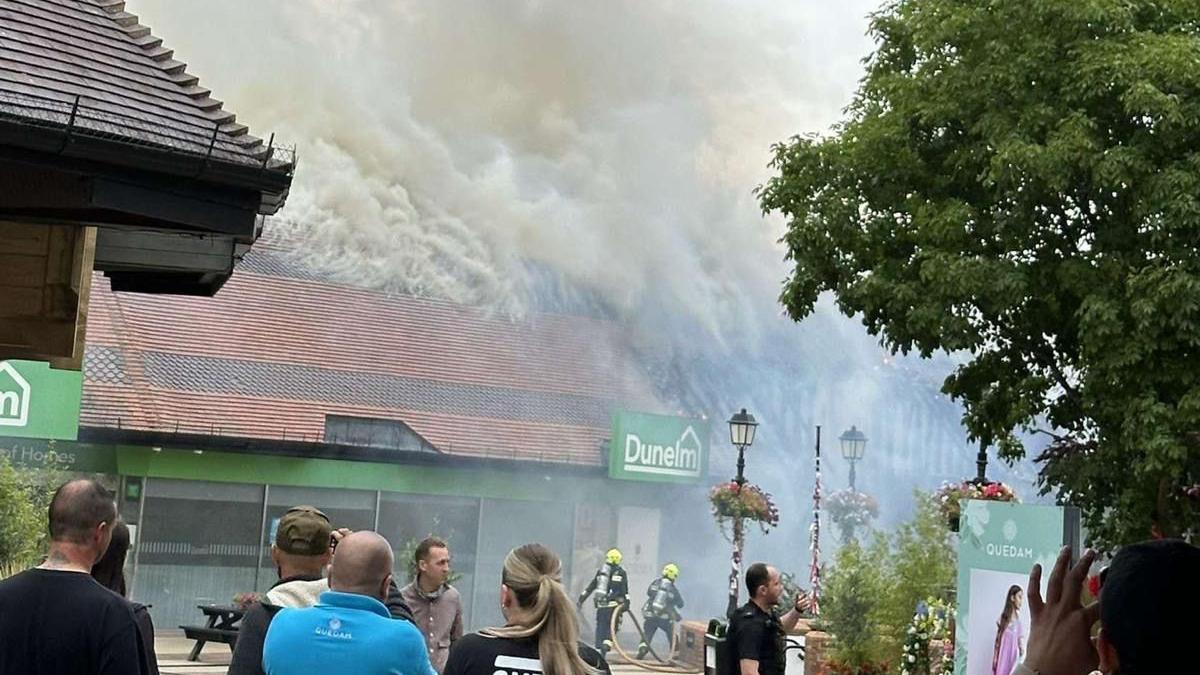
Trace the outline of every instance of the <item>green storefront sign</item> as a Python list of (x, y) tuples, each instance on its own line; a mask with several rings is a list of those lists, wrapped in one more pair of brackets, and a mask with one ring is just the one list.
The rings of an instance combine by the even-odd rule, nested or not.
[(706, 475), (709, 445), (709, 424), (703, 420), (618, 410), (614, 415), (610, 445), (609, 476), (616, 479), (662, 482), (697, 482)]
[(0, 459), (6, 460), (12, 466), (30, 469), (50, 469), (62, 471), (115, 474), (117, 470), (116, 452), (112, 446), (97, 446), (79, 443), (50, 441), (39, 439), (0, 438)]
[(73, 440), (77, 438), (82, 386), (82, 373), (78, 371), (51, 369), (47, 362), (9, 360), (0, 362), (0, 436), (47, 439)]

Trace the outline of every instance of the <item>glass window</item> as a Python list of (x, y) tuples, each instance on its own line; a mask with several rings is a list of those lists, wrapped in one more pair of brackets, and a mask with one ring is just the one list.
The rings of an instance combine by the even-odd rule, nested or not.
[(411, 581), (408, 572), (412, 553), (420, 540), (431, 535), (447, 540), (451, 555), (452, 574), (462, 575), (452, 583), (462, 596), (465, 626), (470, 626), (472, 599), (475, 582), (477, 539), (479, 527), (479, 499), (392, 493), (381, 494), (379, 533), (388, 539), (396, 553), (395, 581), (402, 586)]
[(270, 588), (278, 579), (277, 569), (270, 555), (278, 520), (292, 507), (302, 505), (312, 506), (329, 516), (333, 528), (348, 528), (352, 530), (370, 530), (374, 528), (376, 500), (376, 491), (282, 486), (271, 485), (269, 489), (265, 525), (263, 529), (263, 553), (260, 563), (256, 591), (263, 592)]
[(571, 569), (574, 510), (571, 504), (484, 499), (481, 514), (479, 552), (473, 602), (476, 611), (469, 617), (471, 630), (504, 624), (499, 609), (499, 589), (504, 558), (511, 549), (526, 543), (537, 542), (546, 545), (560, 557), (565, 571)]
[(133, 599), (150, 606), (154, 622), (157, 626), (203, 625), (204, 617), (196, 606), (200, 604), (231, 604), (234, 594), (254, 589), (263, 496), (263, 485), (171, 480), (151, 478), (144, 481), (145, 505), (138, 531), (137, 574), (134, 580)]

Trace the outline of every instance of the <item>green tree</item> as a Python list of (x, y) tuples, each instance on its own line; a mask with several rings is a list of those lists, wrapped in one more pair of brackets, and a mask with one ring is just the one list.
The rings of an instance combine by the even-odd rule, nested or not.
[(13, 468), (4, 457), (0, 457), (0, 578), (4, 578), (37, 563), (44, 550), (48, 534), (45, 523), (48, 500), (44, 490), (39, 488), (36, 475), (31, 472)]
[(898, 659), (903, 644), (906, 630), (910, 624), (918, 604), (931, 598), (950, 600), (956, 583), (956, 555), (951, 535), (930, 495), (916, 491), (914, 495), (916, 507), (914, 517), (897, 528), (891, 539), (891, 553), (886, 571), (886, 589), (881, 599), (877, 615), (889, 647)]
[(965, 405), (964, 424), (972, 436), (1013, 460), (1026, 452), (1018, 433), (1043, 429), (1055, 439), (1040, 457), (1042, 490), (1081, 507), (1092, 538), (1102, 546), (1146, 538), (1154, 527), (1167, 536), (1200, 532), (1196, 512), (1183, 495), (1183, 486), (1200, 483), (1200, 67), (1200, 3), (1140, 0), (1056, 0), (968, 3), (955, 0), (897, 0), (872, 16), (869, 29), (877, 45), (844, 120), (827, 137), (798, 137), (773, 148), (775, 176), (757, 190), (763, 209), (789, 218), (783, 241), (793, 266), (780, 299), (794, 320), (808, 316), (822, 291), (835, 293), (840, 311), (856, 317), (891, 350), (928, 356), (940, 350), (968, 355), (944, 383), (944, 391)]
[(867, 549), (853, 538), (838, 551), (835, 561), (826, 578), (821, 603), (822, 620), (835, 639), (830, 656), (843, 664), (856, 668), (878, 662), (886, 651), (886, 643), (880, 636), (878, 610), (886, 588), (885, 569), (889, 556), (887, 539), (880, 534), (876, 535)]

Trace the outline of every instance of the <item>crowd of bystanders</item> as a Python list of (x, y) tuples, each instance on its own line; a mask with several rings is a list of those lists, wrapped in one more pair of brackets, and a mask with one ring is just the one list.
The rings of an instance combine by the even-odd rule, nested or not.
[[(514, 548), (504, 560), (498, 600), (506, 624), (464, 636), (461, 600), (449, 582), (451, 555), (447, 542), (430, 537), (416, 547), (414, 580), (402, 587), (393, 579), (393, 547), (379, 534), (336, 529), (325, 514), (312, 506), (296, 506), (281, 518), (271, 552), (280, 579), (244, 616), (229, 671), (233, 675), (320, 673), (427, 675), (599, 675), (610, 671), (602, 653), (581, 642), (575, 604), (563, 586), (561, 561), (554, 552), (535, 542)], [(130, 530), (120, 521), (112, 494), (94, 480), (68, 481), (56, 491), (48, 511), (50, 546), (43, 564), (0, 582), (0, 675), (157, 675), (153, 627), (147, 607), (127, 599), (123, 568), (130, 545)], [(1200, 604), (1200, 549), (1181, 541), (1159, 540), (1122, 547), (1105, 570), (1099, 601), (1085, 606), (1079, 591), (1098, 556), (1089, 550), (1073, 565), (1065, 548), (1051, 572), (1043, 596), (1040, 565), (1033, 568), (1026, 591), (1032, 623), (1025, 660), (1013, 672), (1017, 675), (1143, 675), (1194, 671), (1197, 660), (1190, 645), (1200, 626), (1195, 610)], [(802, 593), (786, 616), (773, 620), (771, 611), (783, 591), (777, 569), (758, 562), (748, 569), (746, 583), (752, 599), (734, 618), (730, 639), (739, 675), (773, 675), (780, 671), (768, 628), (793, 624), (808, 603)]]

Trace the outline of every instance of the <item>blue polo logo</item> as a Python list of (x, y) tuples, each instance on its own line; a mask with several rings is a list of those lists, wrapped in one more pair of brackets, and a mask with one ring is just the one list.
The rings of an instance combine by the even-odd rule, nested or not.
[(336, 617), (330, 618), (325, 627), (319, 626), (315, 626), (314, 633), (317, 635), (343, 640), (353, 640), (352, 632), (342, 631), (342, 623), (340, 619)]
[(28, 423), (31, 393), (31, 388), (27, 380), (8, 362), (0, 362), (0, 426), (25, 427)]

